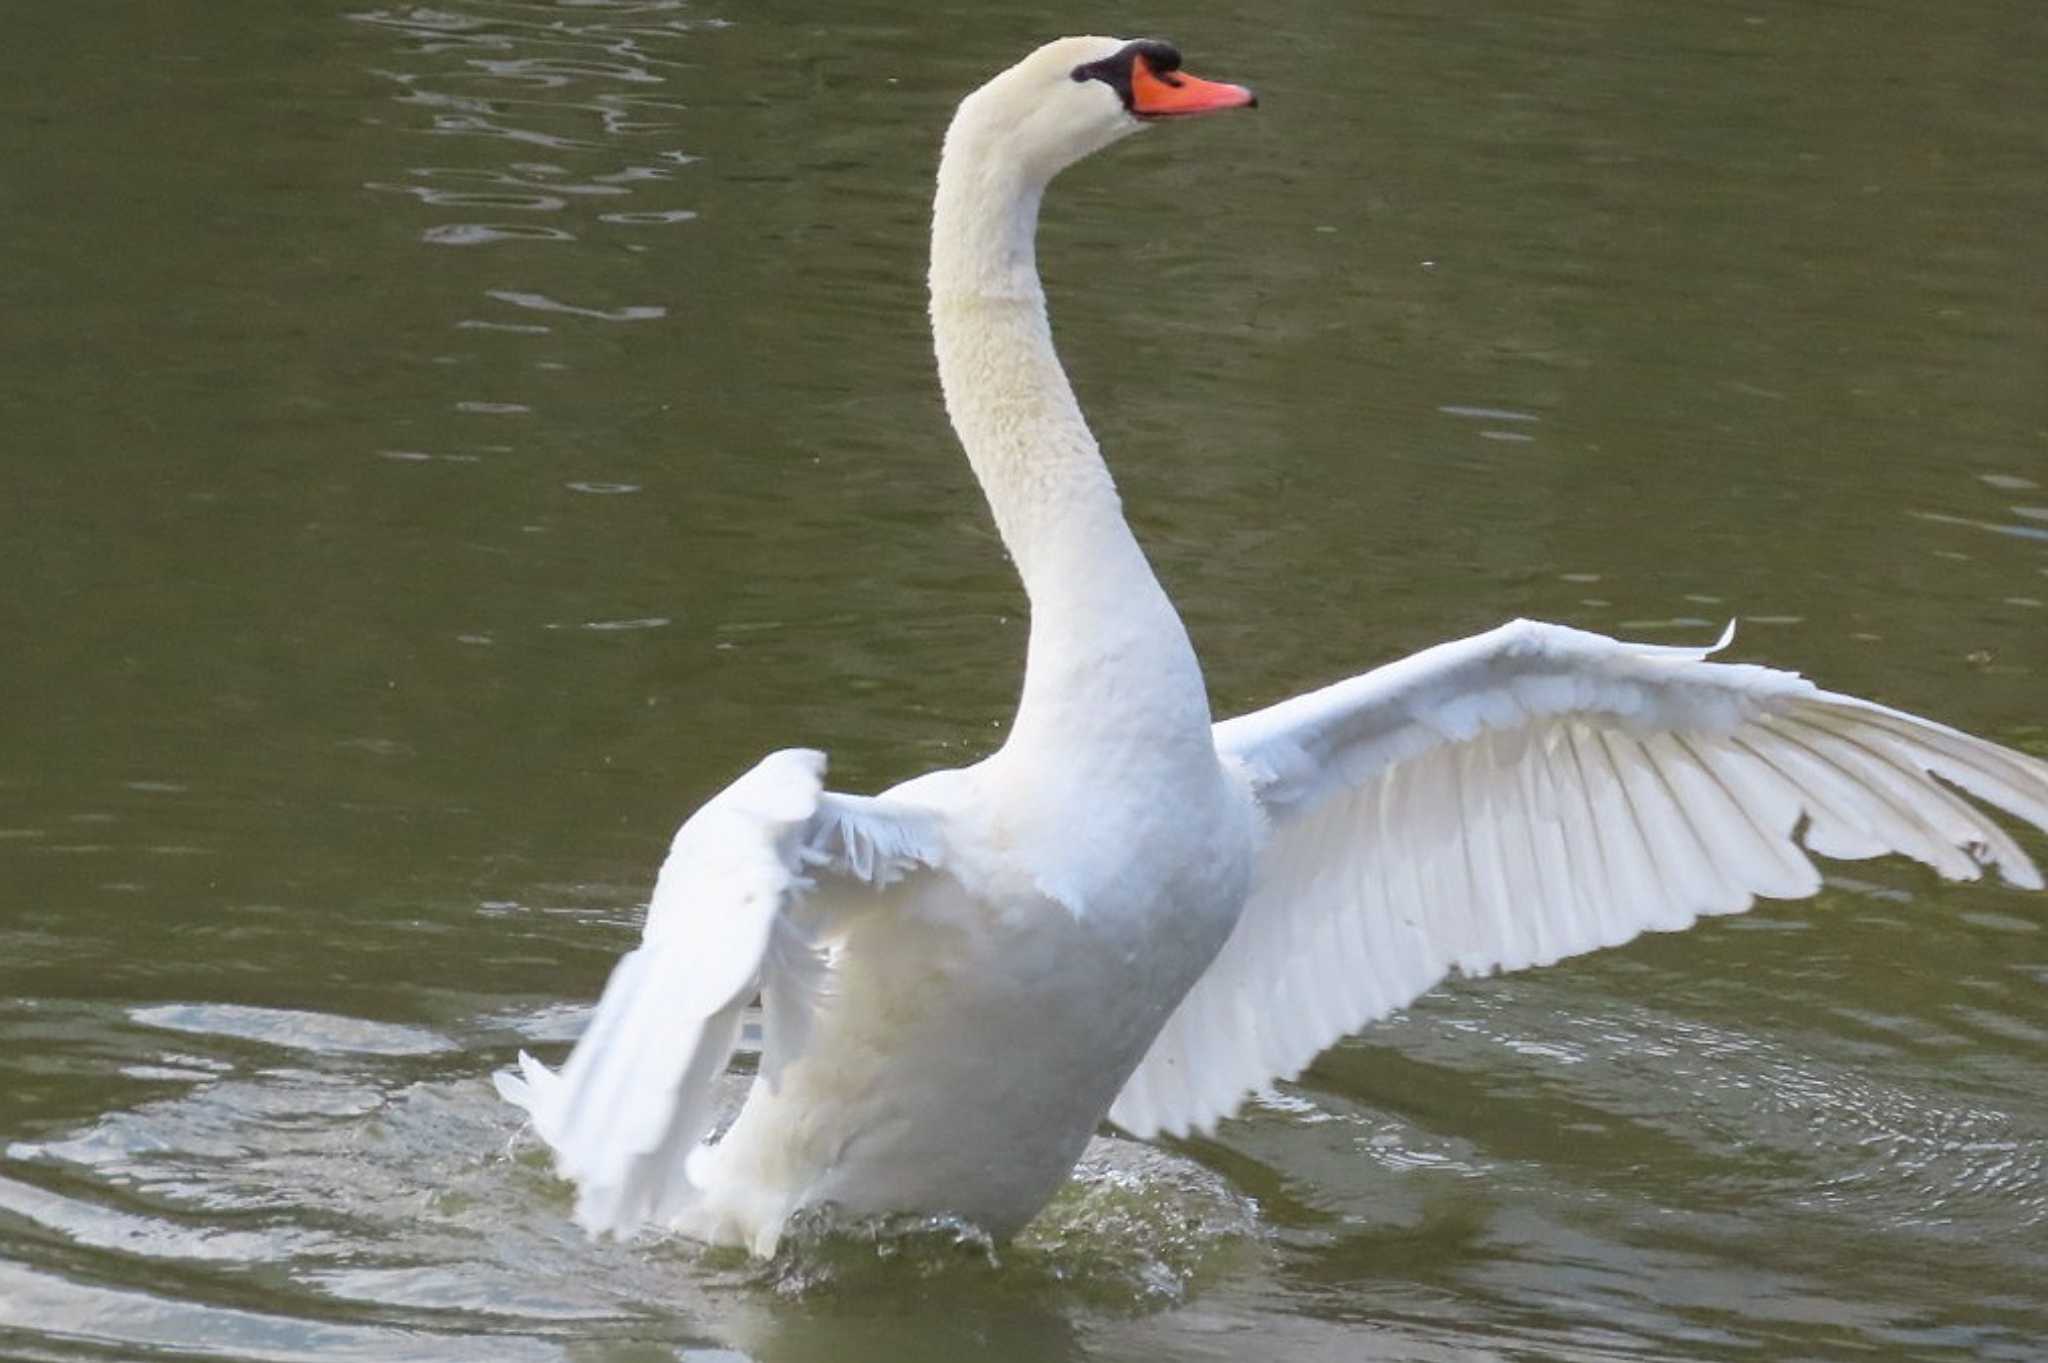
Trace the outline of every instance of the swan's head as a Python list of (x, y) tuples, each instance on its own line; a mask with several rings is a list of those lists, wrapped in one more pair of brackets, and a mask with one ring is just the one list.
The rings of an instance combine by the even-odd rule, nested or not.
[(982, 154), (1004, 156), (1035, 177), (1047, 180), (1070, 164), (1151, 123), (1256, 104), (1254, 93), (1245, 87), (1203, 80), (1182, 70), (1179, 50), (1164, 41), (1072, 36), (1047, 43), (964, 99), (948, 139), (973, 133)]

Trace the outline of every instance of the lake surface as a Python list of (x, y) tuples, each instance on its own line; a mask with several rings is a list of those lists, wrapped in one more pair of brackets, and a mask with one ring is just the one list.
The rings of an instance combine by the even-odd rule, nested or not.
[(180, 2), (17, 7), (3, 23), (0, 563), (8, 655), (0, 771), (0, 1354), (32, 1360), (1649, 1359), (2038, 1359), (2048, 1355), (2048, 900), (1887, 863), (1837, 866), (1826, 894), (1521, 977), (1451, 984), (1353, 1040), (1212, 1139), (1160, 1150), (1108, 1142), (1024, 1240), (995, 1256), (933, 1244), (799, 1255), (762, 1267), (673, 1243), (592, 1245), (488, 1075), (524, 1045), (558, 1057), (623, 949), (678, 819), (772, 746), (828, 747), (839, 787), (864, 791), (996, 746), (1020, 675), (1024, 605), (939, 409), (922, 317), (923, 234), (938, 135), (956, 98), (1046, 36), (1110, 23), (1177, 39), (1195, 71), (1260, 87), (1258, 114), (1154, 131), (1071, 173), (1050, 198), (1042, 251), (1063, 351), (1143, 537), (1207, 660), (1218, 713), (1239, 711), (1521, 613), (1670, 643), (1743, 622), (1734, 653), (2048, 754), (2048, 15), (2038, 3), (1185, 5), (1112, 16), (1080, 6), (450, 0), (430, 8)]

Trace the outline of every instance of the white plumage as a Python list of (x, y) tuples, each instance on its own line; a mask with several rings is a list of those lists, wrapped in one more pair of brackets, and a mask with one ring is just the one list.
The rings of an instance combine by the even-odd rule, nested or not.
[(1846, 860), (1903, 851), (1951, 879), (1974, 879), (1989, 865), (2015, 886), (2042, 888), (2036, 865), (1998, 824), (1934, 777), (2048, 828), (2048, 764), (1920, 718), (1821, 689), (1786, 671), (1703, 661), (1713, 650), (1628, 644), (1565, 627), (1518, 621), (1216, 726), (1218, 753), (1238, 765), (1274, 823), (1247, 906), (1226, 946), (1181, 1004), (1111, 1110), (1112, 1121), (1139, 1136), (1207, 1128), (1231, 1113), (1248, 1093), (1299, 1072), (1334, 1040), (1412, 1001), (1455, 969), (1470, 976), (1521, 969), (1749, 908), (1757, 897), (1805, 898), (1822, 882), (1803, 848)]
[[(654, 1224), (769, 1254), (796, 1211), (957, 1213), (1003, 1236), (1052, 1196), (1104, 1114), (1137, 1136), (1207, 1129), (1347, 1033), (1408, 1003), (1449, 974), (1525, 968), (1820, 887), (1808, 851), (1844, 859), (1902, 852), (1957, 880), (1994, 868), (2013, 884), (2040, 889), (2042, 877), (2019, 843), (1958, 790), (2048, 830), (2048, 764), (1928, 721), (1818, 688), (1789, 672), (1706, 661), (1713, 649), (1647, 646), (1522, 620), (1212, 727), (1200, 671), (1180, 622), (1142, 555), (1052, 347), (1032, 249), (1040, 194), (1060, 168), (1142, 126), (1143, 117), (1247, 104), (1249, 92), (1187, 78), (1166, 46), (1086, 37), (1049, 44), (966, 99), (948, 132), (933, 215), (932, 323), (946, 405), (1032, 601), (1032, 630), (1019, 711), (1003, 749), (972, 768), (932, 773), (872, 799), (824, 792), (821, 753), (775, 752), (685, 822), (659, 875), (641, 946), (620, 960), (587, 1030), (558, 1074), (529, 1058), (498, 1080), (578, 1186), (577, 1219), (595, 1234)], [(712, 1091), (756, 992), (766, 1015), (759, 1077), (729, 1132), (711, 1145)]]

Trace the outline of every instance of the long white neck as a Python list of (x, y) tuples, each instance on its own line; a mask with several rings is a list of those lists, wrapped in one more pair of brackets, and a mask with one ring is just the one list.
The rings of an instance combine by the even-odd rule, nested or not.
[(1206, 693), (1184, 629), (1124, 520), (1119, 497), (1053, 347), (1033, 246), (1039, 205), (1050, 172), (1019, 163), (963, 109), (947, 136), (936, 190), (930, 275), (931, 315), (940, 378), (947, 409), (1030, 599), (1032, 623), (1024, 689), (1010, 743), (1049, 746), (1187, 740), (1211, 752)]

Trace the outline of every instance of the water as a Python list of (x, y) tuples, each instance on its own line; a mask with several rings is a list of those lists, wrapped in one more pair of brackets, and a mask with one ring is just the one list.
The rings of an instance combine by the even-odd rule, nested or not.
[[(453, 1), (433, 9), (228, 4), (36, 8), (9, 14), (0, 59), (13, 116), (1, 203), (8, 685), (0, 805), (0, 1354), (31, 1359), (1408, 1359), (2037, 1358), (2048, 1352), (2048, 904), (1998, 887), (1945, 888), (1910, 866), (1845, 867), (1824, 896), (1518, 978), (1450, 986), (1355, 1040), (1214, 1138), (1159, 1151), (1109, 1141), (1025, 1240), (994, 1253), (950, 1231), (757, 1265), (675, 1244), (588, 1245), (568, 1225), (568, 1197), (487, 1081), (521, 1044), (557, 1055), (624, 946), (673, 823), (768, 747), (818, 742), (853, 790), (989, 751), (1015, 694), (1023, 606), (938, 410), (920, 314), (923, 224), (937, 135), (953, 99), (1043, 36), (1108, 22), (1078, 9)], [(1950, 13), (1886, 0), (1855, 6), (1185, 6), (1120, 22), (1178, 38), (1196, 70), (1260, 87), (1259, 114), (1150, 133), (1060, 183), (1043, 246), (1065, 359), (1228, 713), (1517, 613), (1675, 641), (1742, 619), (1739, 652), (2048, 752), (2048, 278), (2040, 262), (2048, 25), (2037, 5), (1989, 2)]]

